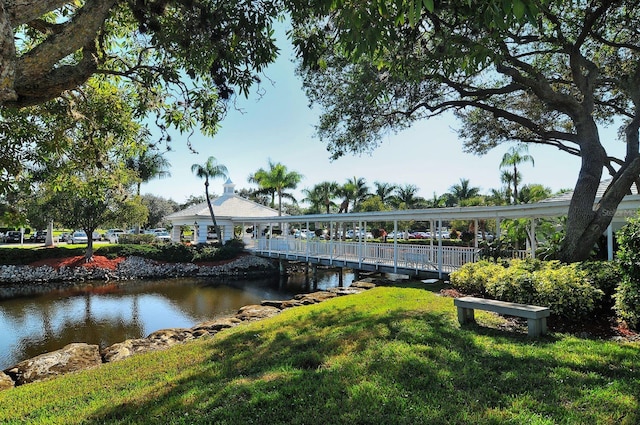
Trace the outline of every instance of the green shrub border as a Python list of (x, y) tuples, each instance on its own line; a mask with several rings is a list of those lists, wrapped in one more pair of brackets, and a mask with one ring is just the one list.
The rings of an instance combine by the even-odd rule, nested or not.
[[(231, 240), (221, 246), (209, 244), (189, 245), (177, 243), (159, 243), (147, 244), (138, 242), (131, 244), (116, 244), (100, 246), (95, 249), (94, 255), (99, 255), (111, 259), (122, 257), (135, 256), (158, 261), (178, 263), (183, 262), (209, 262), (233, 259), (244, 252), (244, 243), (239, 240)], [(42, 260), (86, 255), (84, 247), (68, 248), (55, 247), (34, 249), (29, 249), (17, 248), (1, 248), (0, 253), (0, 265), (27, 265)]]

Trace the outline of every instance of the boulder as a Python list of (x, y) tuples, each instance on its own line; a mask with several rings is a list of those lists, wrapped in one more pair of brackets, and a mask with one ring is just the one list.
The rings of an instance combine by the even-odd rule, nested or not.
[(191, 329), (179, 328), (165, 329), (153, 332), (145, 338), (133, 339), (129, 339), (119, 343), (116, 343), (102, 350), (101, 353), (102, 358), (105, 363), (121, 360), (135, 354), (157, 350), (165, 349), (176, 344), (195, 338)]
[(281, 310), (287, 307), (282, 306), (289, 301), (281, 300), (265, 300), (261, 301), (261, 306), (268, 306), (277, 308)]
[(0, 391), (12, 388), (16, 385), (15, 384), (11, 377), (5, 374), (4, 372), (0, 371)]
[(150, 351), (158, 349), (158, 346), (151, 341), (145, 338), (140, 338), (138, 339), (129, 339), (119, 343), (114, 344), (105, 348), (101, 351), (101, 355), (105, 363), (121, 360), (138, 353)]
[(43, 380), (49, 378), (77, 371), (96, 367), (102, 363), (102, 359), (99, 352), (99, 346), (82, 343), (72, 343), (58, 350), (35, 357), (21, 362), (5, 371), (15, 382), (16, 385), (20, 385)]
[(247, 306), (241, 307), (235, 317), (243, 321), (250, 321), (257, 320), (274, 316), (282, 311), (275, 307), (270, 306), (254, 305), (249, 305)]
[(238, 325), (242, 321), (235, 317), (226, 317), (224, 318), (220, 318), (209, 321), (203, 322), (196, 325), (192, 328), (192, 332), (199, 335), (203, 332), (206, 332), (212, 335), (224, 329), (233, 327)]
[(152, 340), (158, 344), (169, 346), (192, 339), (194, 339), (191, 329), (185, 328), (172, 328), (168, 329), (164, 329), (153, 332), (148, 335), (146, 339)]
[(309, 304), (314, 304), (322, 302), (337, 296), (337, 294), (331, 292), (325, 291), (317, 291), (317, 292), (295, 295), (294, 299), (304, 305)]
[(335, 294), (339, 296), (351, 295), (360, 293), (365, 291), (366, 290), (361, 288), (355, 287), (337, 287), (335, 288), (329, 288), (328, 291)]
[(358, 280), (360, 281), (352, 282), (350, 286), (350, 287), (354, 288), (367, 289), (371, 289), (376, 287), (376, 284), (370, 281), (364, 280)]

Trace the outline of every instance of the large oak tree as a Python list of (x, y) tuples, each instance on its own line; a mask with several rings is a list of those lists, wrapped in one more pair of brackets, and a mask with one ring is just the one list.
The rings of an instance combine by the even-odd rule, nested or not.
[[(538, 143), (555, 147), (561, 151), (581, 158), (581, 164), (568, 214), (565, 237), (561, 251), (561, 260), (574, 261), (586, 258), (596, 241), (610, 223), (618, 204), (638, 179), (640, 171), (639, 137), (640, 115), (640, 9), (635, 1), (610, 1), (514, 0), (505, 2), (454, 0), (447, 1), (423, 0), (396, 1), (374, 0), (369, 2), (317, 0), (310, 10), (306, 3), (291, 0), (291, 7), (298, 50), (303, 60), (301, 70), (310, 100), (324, 109), (317, 131), (336, 157), (349, 152), (361, 152), (375, 147), (386, 133), (408, 127), (412, 122), (453, 110), (461, 119), (460, 136), (468, 151), (480, 153), (506, 142)], [(624, 158), (615, 158), (607, 151), (617, 140), (601, 140), (601, 127), (611, 124), (620, 125), (619, 135), (627, 149)], [(601, 199), (595, 203), (596, 192), (606, 170), (613, 178)]]
[(41, 125), (43, 107), (49, 116), (66, 114), (77, 120), (76, 100), (84, 96), (88, 84), (112, 85), (125, 94), (135, 112), (131, 119), (159, 129), (161, 135), (155, 143), (171, 141), (168, 130), (174, 128), (188, 136), (198, 129), (206, 135), (213, 135), (235, 95), (247, 95), (251, 86), (259, 83), (263, 69), (276, 58), (277, 50), (271, 25), (280, 13), (278, 1), (210, 0), (14, 0), (0, 2), (0, 197), (14, 186), (16, 177), (59, 154), (59, 141), (64, 139), (64, 129), (45, 133), (32, 130)]

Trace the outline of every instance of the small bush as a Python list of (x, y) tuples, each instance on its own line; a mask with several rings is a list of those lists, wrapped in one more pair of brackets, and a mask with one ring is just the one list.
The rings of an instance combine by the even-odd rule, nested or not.
[(535, 302), (535, 288), (534, 275), (525, 268), (518, 267), (518, 265), (511, 265), (507, 268), (503, 268), (502, 273), (493, 273), (487, 276), (488, 280), (486, 284), (486, 293), (493, 298), (500, 300), (528, 304)]
[(534, 272), (535, 297), (533, 301), (536, 304), (550, 307), (554, 314), (572, 320), (581, 320), (590, 316), (595, 309), (603, 295), (602, 291), (591, 284), (585, 271), (579, 269), (577, 264), (564, 265), (559, 267), (553, 265), (558, 262), (552, 261), (549, 266)]
[(156, 237), (152, 234), (130, 234), (126, 233), (128, 234), (123, 234), (118, 236), (118, 242), (121, 244), (151, 244), (156, 242)]
[(614, 308), (618, 316), (627, 323), (630, 327), (635, 328), (640, 325), (640, 216), (629, 220), (625, 226), (617, 233), (617, 239), (619, 246), (617, 254), (622, 274), (622, 278), (615, 295), (615, 304)]
[(47, 248), (32, 249), (16, 248), (3, 248), (0, 252), (0, 265), (27, 265), (37, 261), (53, 258), (60, 258), (74, 256), (82, 256), (85, 252), (85, 248), (71, 248), (49, 247)]
[(245, 245), (241, 240), (237, 239), (231, 239), (224, 244), (224, 246), (220, 247), (217, 252), (215, 256), (216, 260), (226, 260), (235, 258), (239, 255), (244, 251)]
[(618, 261), (586, 261), (578, 265), (579, 269), (585, 271), (588, 279), (592, 286), (602, 291), (603, 295), (599, 304), (595, 309), (604, 312), (611, 311), (615, 304), (615, 296), (618, 286), (622, 280), (623, 274)]
[(160, 251), (156, 246), (148, 245), (139, 245), (135, 244), (131, 245), (118, 243), (120, 244), (107, 245), (99, 247), (95, 252), (96, 255), (101, 255), (112, 259), (117, 257), (136, 256), (146, 258), (151, 258), (159, 256)]
[(467, 263), (458, 269), (450, 274), (450, 281), (453, 287), (463, 293), (470, 294), (484, 295), (486, 292), (486, 286), (491, 276), (503, 273), (505, 268), (501, 265), (491, 261), (483, 260), (475, 263)]

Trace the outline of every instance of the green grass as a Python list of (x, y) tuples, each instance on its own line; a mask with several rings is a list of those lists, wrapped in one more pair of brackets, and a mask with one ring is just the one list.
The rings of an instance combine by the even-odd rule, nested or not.
[(422, 287), (380, 287), (358, 295), (338, 298), (316, 305), (286, 310), (277, 317), (234, 328), (211, 338), (132, 358), (88, 371), (0, 392), (0, 423), (99, 424), (384, 424), (632, 424), (640, 422), (640, 344), (587, 340), (557, 333), (534, 341), (522, 334), (495, 329), (500, 320), (490, 313), (476, 313), (479, 325), (459, 328), (452, 299), (438, 296)]

